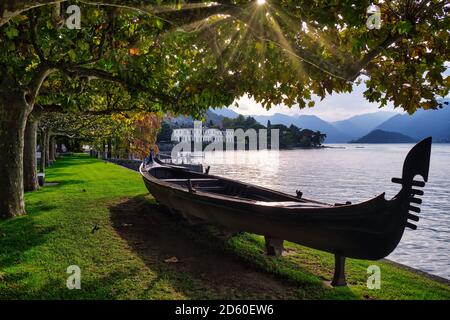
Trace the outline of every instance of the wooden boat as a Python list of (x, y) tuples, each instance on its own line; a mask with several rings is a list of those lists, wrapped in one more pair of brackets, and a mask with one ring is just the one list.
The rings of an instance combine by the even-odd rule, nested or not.
[[(204, 173), (194, 172), (179, 167), (167, 165), (154, 158), (142, 165), (140, 171), (147, 187), (158, 203), (174, 212), (180, 213), (189, 220), (196, 220), (241, 231), (265, 235), (267, 254), (281, 254), (283, 239), (288, 241), (335, 254), (335, 270), (332, 285), (345, 285), (345, 257), (374, 260), (380, 259), (390, 254), (397, 246), (406, 227), (416, 230), (416, 225), (410, 221), (417, 222), (419, 217), (409, 212), (419, 213), (421, 209), (411, 204), (421, 204), (422, 200), (418, 197), (424, 194), (419, 188), (424, 187), (428, 177), (432, 138), (427, 138), (414, 146), (407, 155), (403, 167), (402, 178), (393, 178), (392, 182), (400, 184), (402, 188), (397, 195), (391, 199), (387, 200), (384, 193), (364, 202), (353, 204), (346, 202), (342, 204), (330, 204), (303, 198), (301, 192), (297, 191), (297, 196), (287, 194), (254, 185)], [(424, 181), (414, 180), (418, 174)]]

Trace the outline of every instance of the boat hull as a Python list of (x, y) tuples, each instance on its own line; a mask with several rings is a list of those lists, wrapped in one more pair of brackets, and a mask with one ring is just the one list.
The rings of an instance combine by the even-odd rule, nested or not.
[(405, 221), (401, 222), (402, 216), (399, 201), (394, 200), (386, 201), (383, 194), (367, 202), (356, 205), (349, 205), (324, 208), (309, 208), (295, 209), (272, 206), (262, 206), (252, 202), (233, 200), (209, 195), (200, 192), (192, 193), (163, 185), (144, 176), (145, 183), (149, 191), (161, 205), (188, 218), (196, 218), (208, 223), (236, 230), (245, 231), (266, 236), (271, 238), (289, 241), (324, 251), (348, 257), (363, 259), (379, 259), (385, 257), (395, 248), (403, 233)]

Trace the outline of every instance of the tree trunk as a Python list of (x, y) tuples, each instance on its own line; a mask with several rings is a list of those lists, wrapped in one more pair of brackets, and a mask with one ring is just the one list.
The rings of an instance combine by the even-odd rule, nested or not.
[(36, 147), (37, 141), (37, 136), (38, 122), (35, 118), (30, 115), (27, 122), (25, 131), (24, 148), (23, 166), (24, 184), (24, 191), (29, 192), (38, 190), (39, 187), (37, 175)]
[(49, 151), (49, 157), (51, 162), (54, 163), (56, 161), (55, 146), (55, 137), (53, 134), (50, 138)]
[(102, 155), (101, 156), (102, 159), (106, 159), (107, 158), (107, 154), (106, 145), (107, 145), (106, 140), (103, 140), (101, 151)]
[(24, 193), (23, 166), (24, 137), (27, 119), (33, 108), (35, 100), (37, 96), (43, 81), (50, 73), (56, 71), (45, 65), (40, 65), (37, 67), (34, 75), (28, 84), (25, 91), (15, 78), (4, 66), (0, 64), (0, 73), (2, 76), (0, 80), (0, 186), (0, 218), (9, 218), (20, 215), (25, 214)]
[(25, 97), (15, 90), (10, 90), (8, 93), (8, 88), (0, 88), (0, 190), (0, 218), (8, 218), (25, 214), (23, 179), (23, 158), (24, 138), (26, 122), (29, 112), (29, 107), (25, 101)]
[(45, 142), (44, 140), (45, 146), (45, 166), (48, 167), (51, 165), (50, 154), (50, 135), (49, 131), (46, 131), (45, 136)]
[(114, 137), (112, 143), (112, 155), (114, 159), (118, 158), (118, 146), (116, 137)]
[(40, 142), (41, 156), (40, 167), (40, 171), (41, 173), (45, 173), (45, 169), (47, 161), (46, 158), (46, 146), (47, 134), (45, 130), (42, 130), (41, 133), (40, 138), (41, 136)]
[(107, 150), (108, 148), (107, 154), (107, 158), (110, 159), (112, 158), (112, 139), (110, 138), (108, 139), (108, 143)]

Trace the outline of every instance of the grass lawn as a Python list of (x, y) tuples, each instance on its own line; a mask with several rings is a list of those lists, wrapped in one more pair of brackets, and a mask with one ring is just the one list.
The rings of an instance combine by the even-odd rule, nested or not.
[[(202, 226), (192, 227), (177, 219), (161, 212), (145, 188), (139, 174), (115, 165), (80, 155), (60, 159), (47, 172), (47, 182), (59, 182), (57, 186), (49, 186), (25, 196), (28, 215), (0, 222), (0, 299), (231, 299), (235, 298), (316, 299), (450, 299), (450, 287), (386, 261), (375, 262), (352, 260), (347, 261), (348, 288), (332, 288), (323, 284), (332, 277), (334, 262), (332, 255), (289, 243), (286, 244), (287, 251), (284, 257), (268, 257), (264, 255), (263, 237), (247, 234), (225, 239), (214, 227)], [(81, 290), (66, 289), (66, 267), (77, 264), (81, 269)], [(381, 268), (381, 290), (367, 290), (367, 267), (373, 263)], [(95, 225), (99, 230), (93, 231)]]

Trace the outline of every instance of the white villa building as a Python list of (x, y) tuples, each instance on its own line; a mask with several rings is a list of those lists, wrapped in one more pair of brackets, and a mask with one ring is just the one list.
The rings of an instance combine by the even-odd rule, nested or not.
[(172, 141), (181, 142), (224, 142), (230, 143), (234, 142), (234, 130), (224, 130), (204, 128), (179, 128), (173, 130), (172, 137)]

